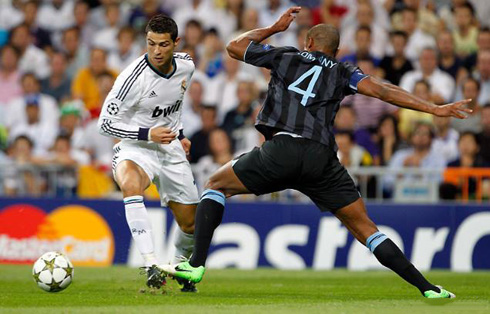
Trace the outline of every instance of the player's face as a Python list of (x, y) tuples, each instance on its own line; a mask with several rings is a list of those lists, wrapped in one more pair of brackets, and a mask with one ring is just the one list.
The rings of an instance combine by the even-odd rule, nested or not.
[(169, 33), (162, 33), (162, 34), (151, 32), (151, 31), (147, 33), (147, 46), (148, 56), (152, 64), (157, 67), (160, 67), (170, 63), (171, 62), (174, 50), (177, 45), (179, 41), (178, 37), (175, 42), (172, 40)]

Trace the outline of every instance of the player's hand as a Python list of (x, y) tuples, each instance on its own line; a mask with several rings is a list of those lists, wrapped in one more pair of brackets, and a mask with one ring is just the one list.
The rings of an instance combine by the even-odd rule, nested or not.
[(302, 7), (295, 6), (297, 7), (292, 7), (288, 9), (285, 13), (281, 15), (277, 21), (272, 25), (272, 27), (276, 32), (280, 32), (285, 31), (296, 17), (295, 14), (300, 12), (301, 8)]
[(434, 113), (436, 116), (443, 117), (453, 117), (461, 119), (465, 119), (467, 117), (464, 113), (471, 113), (474, 111), (470, 109), (465, 107), (467, 104), (471, 102), (471, 99), (467, 99), (465, 100), (459, 101), (457, 102), (444, 105), (435, 108)]
[(156, 143), (164, 144), (168, 144), (175, 139), (177, 135), (173, 133), (171, 129), (166, 127), (158, 127), (150, 129), (150, 140)]
[(188, 154), (189, 156), (191, 146), (191, 142), (188, 138), (184, 138), (181, 140), (180, 141), (184, 150), (187, 156)]

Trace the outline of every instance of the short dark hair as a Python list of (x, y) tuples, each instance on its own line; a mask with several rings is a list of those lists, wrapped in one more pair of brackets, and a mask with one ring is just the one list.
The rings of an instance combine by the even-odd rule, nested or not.
[(319, 24), (314, 26), (308, 31), (306, 39), (313, 38), (315, 41), (315, 45), (319, 48), (324, 49), (328, 51), (333, 54), (336, 54), (338, 49), (340, 40), (340, 36), (337, 28), (331, 25), (323, 24)]
[(160, 34), (168, 33), (173, 41), (177, 40), (178, 33), (178, 29), (177, 25), (173, 19), (163, 14), (158, 14), (151, 18), (146, 27), (145, 32), (147, 33), (151, 31), (152, 32)]
[(482, 90), (481, 89), (481, 86), (479, 81), (472, 77), (468, 77), (467, 79), (463, 81), (462, 88), (463, 92), (464, 91), (464, 87), (466, 84), (466, 83), (470, 82), (474, 82), (477, 87), (478, 91)]
[(460, 142), (464, 136), (469, 136), (473, 137), (473, 138), (478, 146), (480, 146), (480, 143), (479, 138), (475, 132), (469, 131), (463, 131), (459, 136), (458, 142)]
[(359, 32), (363, 31), (368, 32), (370, 36), (372, 33), (371, 28), (368, 26), (359, 26), (356, 31), (356, 36)]
[(408, 38), (408, 34), (407, 33), (403, 31), (398, 30), (396, 31), (392, 31), (390, 34), (390, 38), (392, 38), (398, 36), (403, 37), (407, 42)]
[(18, 59), (20, 58), (21, 54), (20, 50), (14, 46), (10, 44), (7, 44), (0, 48), (0, 55), (3, 55), (5, 51), (10, 49), (11, 50), (13, 51), (17, 58)]

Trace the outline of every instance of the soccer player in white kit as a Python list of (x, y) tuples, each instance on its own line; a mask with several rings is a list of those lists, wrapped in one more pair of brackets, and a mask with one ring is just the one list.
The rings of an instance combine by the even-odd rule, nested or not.
[[(170, 18), (163, 15), (157, 15), (150, 20), (146, 28), (147, 53), (132, 62), (117, 78), (111, 91), (105, 100), (98, 122), (100, 134), (121, 139), (114, 147), (114, 154), (112, 166), (115, 179), (122, 191), (124, 199), (126, 218), (137, 248), (143, 257), (148, 278), (147, 283), (148, 287), (160, 288), (166, 280), (157, 267), (158, 263), (155, 254), (151, 224), (143, 199), (143, 192), (153, 181), (158, 188), (162, 205), (170, 208), (180, 228), (175, 244), (177, 256), (189, 258), (194, 246), (194, 223), (196, 204), (200, 201), (189, 163), (186, 159), (191, 143), (183, 134), (181, 118), (183, 96), (195, 69), (192, 59), (186, 53), (173, 53), (179, 42), (177, 24)], [(196, 292), (194, 284), (190, 282), (178, 282), (184, 285), (182, 291)]]

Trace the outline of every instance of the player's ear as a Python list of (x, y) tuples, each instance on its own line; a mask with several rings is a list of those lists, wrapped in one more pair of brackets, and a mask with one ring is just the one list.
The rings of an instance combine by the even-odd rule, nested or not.
[(177, 37), (174, 42), (174, 47), (177, 47), (180, 42), (180, 37)]
[(305, 48), (308, 51), (312, 51), (312, 49), (314, 45), (314, 40), (311, 36), (310, 38), (307, 38)]

